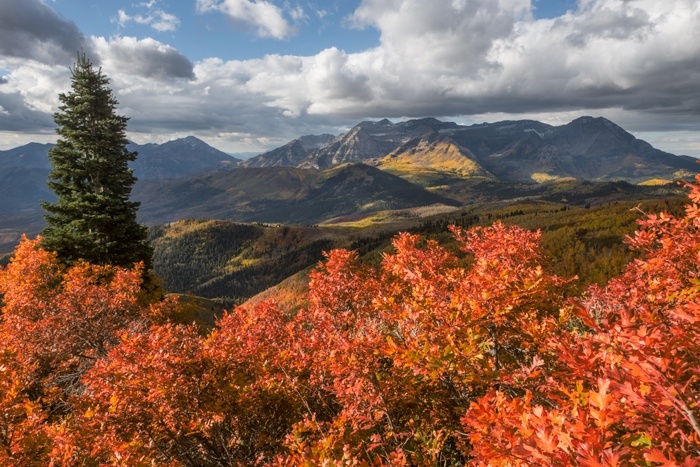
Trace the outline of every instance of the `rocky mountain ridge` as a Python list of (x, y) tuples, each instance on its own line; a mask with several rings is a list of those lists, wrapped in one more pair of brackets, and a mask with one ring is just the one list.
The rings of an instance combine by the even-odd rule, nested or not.
[(366, 163), (381, 167), (383, 158), (420, 152), (422, 158), (422, 166), (429, 166), (428, 153), (424, 149), (439, 140), (445, 145), (457, 148), (477, 175), (493, 177), (504, 182), (537, 182), (566, 178), (603, 181), (620, 180), (637, 183), (656, 178), (674, 179), (687, 178), (700, 171), (700, 167), (693, 157), (678, 156), (655, 149), (650, 144), (638, 139), (611, 121), (601, 117), (581, 117), (565, 125), (555, 126), (531, 120), (507, 121), (466, 126), (430, 118), (394, 123), (386, 119), (376, 122), (362, 122), (322, 147), (306, 149), (297, 144), (294, 155), (283, 162), (277, 157), (278, 149), (256, 156), (256, 167), (287, 166), (321, 169), (344, 163)]

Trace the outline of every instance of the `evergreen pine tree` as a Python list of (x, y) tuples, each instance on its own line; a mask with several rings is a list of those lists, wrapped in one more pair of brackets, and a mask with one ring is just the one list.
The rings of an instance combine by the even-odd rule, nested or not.
[(86, 55), (81, 52), (72, 70), (72, 92), (58, 95), (62, 104), (54, 115), (59, 137), (57, 145), (48, 152), (54, 170), (49, 174), (48, 186), (57, 194), (57, 203), (42, 203), (46, 216), (47, 226), (43, 232), (43, 247), (58, 253), (60, 259), (68, 263), (83, 259), (91, 263), (130, 267), (140, 260), (150, 267), (152, 249), (146, 239), (146, 227), (137, 223), (136, 214), (139, 204), (129, 200), (132, 187), (136, 179), (127, 163), (135, 160), (137, 153), (127, 150), (126, 127), (128, 118), (116, 114), (115, 110), (118, 103), (108, 86), (109, 80), (100, 69), (95, 70)]

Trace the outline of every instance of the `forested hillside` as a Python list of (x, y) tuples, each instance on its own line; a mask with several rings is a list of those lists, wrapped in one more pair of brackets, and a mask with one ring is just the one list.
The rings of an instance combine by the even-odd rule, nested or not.
[(322, 252), (334, 247), (337, 240), (332, 233), (306, 227), (282, 226), (271, 226), (259, 224), (241, 224), (222, 221), (200, 220), (189, 220), (151, 228), (149, 235), (154, 248), (153, 265), (156, 274), (163, 278), (163, 285), (168, 292), (179, 293), (189, 293), (212, 299), (217, 299), (224, 304), (231, 305), (258, 293), (322, 259)]
[(576, 206), (548, 201), (527, 201), (519, 203), (493, 203), (475, 206), (422, 219), (418, 218), (359, 228), (350, 223), (311, 227), (276, 226), (204, 220), (190, 220), (151, 228), (150, 237), (155, 249), (153, 262), (156, 273), (163, 278), (166, 291), (178, 293), (190, 293), (218, 301), (223, 304), (241, 303), (262, 292), (253, 302), (273, 298), (288, 304), (304, 300), (309, 271), (323, 258), (322, 252), (332, 248), (342, 247), (356, 250), (367, 261), (376, 263), (381, 260), (381, 253), (391, 251), (391, 238), (400, 231), (419, 233), (448, 247), (454, 247), (454, 241), (448, 230), (450, 224), (462, 227), (485, 226), (498, 220), (532, 230), (540, 229), (545, 259), (556, 274), (569, 277), (577, 276), (576, 285), (582, 289), (592, 283), (602, 284), (619, 273), (636, 254), (622, 243), (624, 236), (632, 233), (637, 227), (636, 221), (646, 213), (664, 210), (677, 214), (682, 212), (685, 197), (677, 196), (663, 199), (643, 199), (611, 202), (594, 207)]

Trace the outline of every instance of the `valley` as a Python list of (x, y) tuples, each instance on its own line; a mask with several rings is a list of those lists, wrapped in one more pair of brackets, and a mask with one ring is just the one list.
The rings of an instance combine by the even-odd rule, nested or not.
[(227, 221), (195, 220), (180, 221), (150, 228), (150, 238), (155, 248), (154, 267), (156, 274), (163, 278), (166, 289), (175, 293), (190, 293), (213, 300), (216, 304), (215, 313), (241, 303), (253, 306), (265, 300), (274, 300), (286, 309), (298, 309), (305, 305), (309, 273), (324, 257), (323, 253), (333, 248), (356, 249), (363, 260), (371, 264), (380, 264), (383, 254), (392, 251), (391, 240), (399, 231), (416, 232), (449, 248), (454, 248), (454, 240), (447, 227), (453, 225), (465, 228), (490, 225), (496, 221), (541, 231), (543, 249), (553, 272), (564, 277), (578, 276), (574, 286), (583, 291), (590, 284), (604, 284), (612, 277), (619, 274), (630, 260), (637, 256), (623, 244), (624, 237), (633, 233), (643, 212), (667, 212), (681, 215), (686, 198), (679, 189), (665, 188), (665, 192), (632, 193), (610, 192), (607, 197), (597, 196), (598, 204), (591, 206), (539, 199), (488, 202), (439, 213), (418, 209), (411, 212), (400, 211), (364, 222), (352, 221), (329, 223), (312, 226), (292, 226), (273, 224), (243, 224)]
[[(218, 309), (247, 301), (268, 298), (299, 300), (305, 289), (307, 272), (323, 259), (323, 252), (333, 248), (354, 248), (375, 262), (390, 248), (390, 237), (401, 231), (421, 232), (449, 245), (448, 225), (487, 225), (497, 220), (542, 230), (546, 254), (559, 258), (560, 275), (579, 275), (581, 285), (606, 282), (633, 256), (619, 242), (635, 229), (640, 210), (676, 209), (685, 191), (674, 181), (690, 179), (700, 168), (694, 158), (660, 152), (604, 118), (583, 117), (559, 128), (529, 120), (465, 126), (430, 118), (393, 123), (388, 120), (360, 123), (342, 135), (307, 135), (242, 162), (191, 136), (161, 144), (129, 145), (140, 154), (132, 168), (138, 179), (131, 198), (141, 203), (138, 220), (150, 226), (149, 239), (155, 248), (154, 267), (169, 292), (188, 293), (216, 301)], [(32, 144), (0, 153), (0, 253), (9, 254), (23, 233), (33, 237), (44, 228), (40, 201), (51, 201), (54, 196), (45, 183), (50, 167), (47, 156), (50, 145)]]

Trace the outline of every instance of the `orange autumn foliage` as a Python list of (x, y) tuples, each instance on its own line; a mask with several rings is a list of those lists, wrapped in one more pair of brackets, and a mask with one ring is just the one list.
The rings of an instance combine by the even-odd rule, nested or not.
[(361, 265), (354, 253), (340, 250), (331, 252), (322, 267), (311, 275), (309, 309), (296, 316), (304, 354), (309, 362), (311, 384), (330, 394), (341, 410), (325, 423), (314, 420), (298, 427), (308, 441), (298, 441), (298, 434), (291, 446), (300, 463), (334, 459), (338, 462), (394, 463), (403, 458), (407, 464), (435, 465), (452, 459), (467, 460), (467, 447), (461, 434), (460, 420), (472, 399), (496, 384), (504, 388), (520, 386), (514, 371), (538, 354), (548, 335), (558, 326), (556, 317), (565, 297), (560, 292), (566, 281), (545, 273), (540, 264), (541, 254), (537, 242), (539, 234), (500, 224), (467, 232), (455, 229), (455, 237), (465, 251), (475, 255), (471, 268), (460, 266), (458, 257), (432, 241), (425, 242), (416, 235), (401, 234), (394, 241), (395, 254), (386, 255), (379, 271)]
[(195, 327), (168, 324), (151, 327), (147, 332), (123, 334), (119, 344), (83, 377), (87, 395), (82, 402), (83, 412), (78, 415), (78, 424), (86, 430), (81, 438), (74, 438), (71, 453), (72, 461), (87, 462), (97, 460), (102, 463), (134, 466), (145, 465), (251, 465), (261, 459), (269, 458), (280, 449), (284, 437), (303, 410), (292, 385), (288, 385), (285, 372), (274, 363), (284, 331), (283, 316), (271, 308), (259, 307), (254, 314), (242, 311), (223, 317), (218, 329), (204, 339), (197, 334)]
[[(118, 332), (139, 329), (152, 319), (163, 319), (175, 304), (164, 302), (150, 306), (142, 304), (140, 299), (141, 271), (139, 267), (129, 270), (108, 266), (96, 266), (81, 262), (67, 269), (58, 261), (56, 255), (38, 248), (40, 239), (30, 240), (24, 238), (17, 248), (10, 264), (0, 272), (0, 292), (3, 306), (0, 318), (0, 385), (2, 392), (0, 439), (0, 465), (44, 465), (50, 452), (50, 424), (61, 422), (73, 414), (73, 399), (84, 392), (83, 375), (119, 341)], [(41, 443), (33, 442), (34, 438), (42, 439)], [(20, 435), (27, 426), (25, 437)]]
[(289, 313), (270, 303), (230, 311), (206, 337), (195, 326), (176, 324), (177, 304), (168, 302), (145, 305), (139, 300), (139, 271), (81, 265), (66, 270), (31, 241), (22, 242), (11, 265), (0, 272), (3, 306), (0, 318), (0, 465), (275, 465), (279, 466), (346, 465), (586, 465), (700, 465), (700, 301), (700, 187), (693, 185), (685, 218), (648, 215), (628, 244), (645, 254), (607, 285), (574, 296), (568, 280), (548, 273), (539, 244), (539, 233), (500, 224), (468, 230), (452, 229), (459, 251), (453, 251), (415, 235), (400, 234), (378, 268), (363, 264), (354, 251), (332, 250), (312, 275), (307, 308)]
[(591, 287), (585, 295), (570, 302), (567, 312), (578, 326), (553, 335), (548, 346), (559, 355), (555, 366), (538, 377), (538, 389), (524, 398), (514, 398), (494, 390), (474, 403), (463, 419), (472, 443), (477, 465), (529, 465), (533, 462), (549, 465), (700, 465), (700, 224), (700, 186), (692, 185), (686, 217), (677, 219), (663, 213), (649, 216), (639, 222), (641, 228), (626, 241), (631, 247), (644, 253), (645, 257), (630, 264), (622, 275), (612, 280), (605, 288)]

